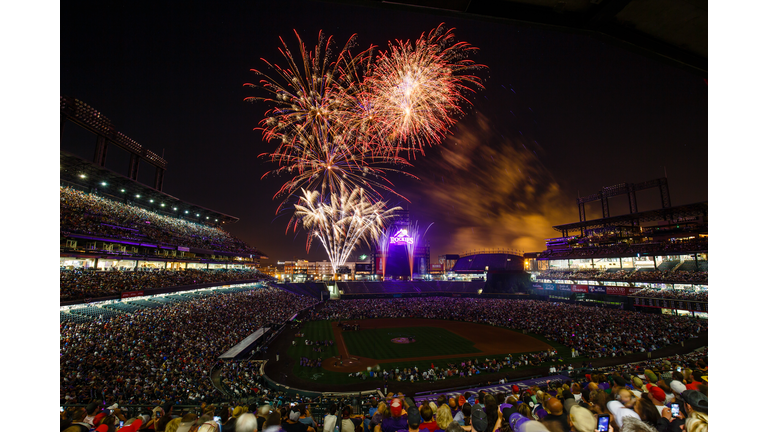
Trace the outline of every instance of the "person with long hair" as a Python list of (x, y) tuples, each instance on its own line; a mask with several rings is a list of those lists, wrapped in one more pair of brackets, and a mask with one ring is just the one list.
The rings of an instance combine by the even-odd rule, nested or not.
[(495, 432), (501, 428), (501, 422), (498, 404), (495, 397), (491, 395), (486, 395), (484, 399), (485, 410), (487, 418), (488, 423), (485, 432)]

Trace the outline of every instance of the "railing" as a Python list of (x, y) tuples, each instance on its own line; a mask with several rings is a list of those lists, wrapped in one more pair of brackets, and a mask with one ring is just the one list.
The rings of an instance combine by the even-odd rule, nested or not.
[(475, 250), (463, 252), (458, 256), (463, 257), (472, 255), (485, 254), (506, 254), (520, 256), (520, 257), (524, 256), (524, 251), (520, 250), (512, 249), (485, 249), (481, 250)]

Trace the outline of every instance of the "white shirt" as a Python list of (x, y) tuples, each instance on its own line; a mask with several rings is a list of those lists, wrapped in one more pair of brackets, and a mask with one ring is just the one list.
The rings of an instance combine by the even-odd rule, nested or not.
[(617, 424), (620, 427), (622, 427), (624, 417), (632, 417), (637, 418), (639, 421), (640, 419), (639, 415), (633, 410), (625, 407), (618, 401), (613, 401), (607, 402), (607, 407), (609, 411), (613, 414)]

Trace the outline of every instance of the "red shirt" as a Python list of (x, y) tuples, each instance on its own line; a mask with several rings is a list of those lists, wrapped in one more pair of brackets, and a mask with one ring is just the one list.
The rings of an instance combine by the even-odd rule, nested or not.
[(702, 384), (701, 382), (693, 381), (692, 383), (688, 384), (686, 384), (686, 389), (691, 390), (697, 390), (698, 392), (698, 386)]
[(422, 422), (419, 426), (419, 430), (428, 430), (429, 432), (433, 432), (439, 428), (435, 420), (433, 419), (432, 421), (428, 422)]

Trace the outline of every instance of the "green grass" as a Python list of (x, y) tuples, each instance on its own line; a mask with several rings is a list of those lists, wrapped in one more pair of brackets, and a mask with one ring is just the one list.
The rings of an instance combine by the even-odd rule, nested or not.
[[(450, 363), (454, 363), (469, 359), (503, 359), (505, 354), (480, 356), (467, 340), (444, 329), (432, 327), (409, 327), (407, 328), (393, 328), (347, 332), (343, 333), (347, 348), (352, 355), (381, 359), (379, 367), (389, 369), (399, 369), (417, 367), (421, 370), (427, 369), (433, 364), (437, 367), (445, 367)], [(288, 354), (297, 362), (292, 371), (297, 377), (319, 383), (339, 385), (357, 383), (361, 382), (360, 378), (350, 377), (348, 373), (328, 371), (322, 368), (311, 368), (299, 366), (298, 361), (303, 356), (311, 358), (326, 358), (338, 355), (338, 340), (333, 347), (328, 347), (324, 353), (313, 352), (312, 347), (299, 343), (301, 339), (297, 338), (297, 345), (290, 348)], [(425, 353), (411, 351), (422, 341), (430, 341), (429, 337), (420, 336), (421, 329), (427, 329), (428, 334), (434, 330), (450, 333), (450, 338), (460, 345), (473, 350), (465, 353), (456, 353), (459, 357), (448, 359), (412, 361), (405, 362), (396, 360), (386, 361), (390, 359), (448, 355), (445, 339)], [(333, 326), (336, 322), (326, 321), (307, 322), (303, 328), (307, 340), (326, 340), (333, 339)], [(385, 358), (373, 346), (365, 346), (365, 340), (352, 342), (361, 334), (371, 331), (381, 332), (375, 339), (388, 348), (403, 349), (405, 353), (392, 354)], [(566, 364), (580, 362), (585, 358), (570, 359), (566, 354), (571, 351), (563, 345), (546, 339), (538, 335), (529, 333), (530, 336), (548, 343), (562, 353)], [(417, 342), (413, 344), (396, 344), (391, 342), (392, 338), (406, 335), (416, 336)], [(360, 349), (373, 352), (370, 356), (355, 352)], [(353, 351), (352, 343), (358, 344)], [(525, 353), (514, 353), (515, 357)], [(432, 333), (432, 337), (442, 335)], [(517, 370), (532, 368), (528, 366)], [(506, 368), (502, 371), (512, 371)]]
[[(337, 345), (326, 347), (323, 352), (316, 352), (312, 351), (314, 346), (308, 346), (303, 343), (305, 339), (314, 341), (321, 340), (335, 340), (332, 328), (332, 323), (329, 321), (317, 321), (306, 323), (301, 330), (304, 334), (304, 338), (294, 338), (297, 345), (289, 347), (288, 354), (295, 362), (293, 370), (294, 375), (300, 378), (305, 379), (312, 380), (317, 378), (316, 374), (336, 374), (348, 378), (347, 374), (339, 373), (332, 373), (320, 368), (312, 368), (299, 365), (301, 357), (306, 357), (312, 359), (320, 358), (324, 359), (338, 355), (338, 350)], [(293, 330), (293, 334), (298, 333), (298, 330)], [(338, 345), (338, 340), (334, 342)]]
[[(444, 329), (436, 327), (405, 327), (403, 328), (390, 328), (368, 329), (342, 333), (346, 346), (351, 356), (356, 356), (382, 360), (441, 355), (469, 354), (482, 352), (475, 348), (472, 342)], [(401, 344), (392, 342), (392, 338), (411, 336), (415, 338), (415, 343)]]

